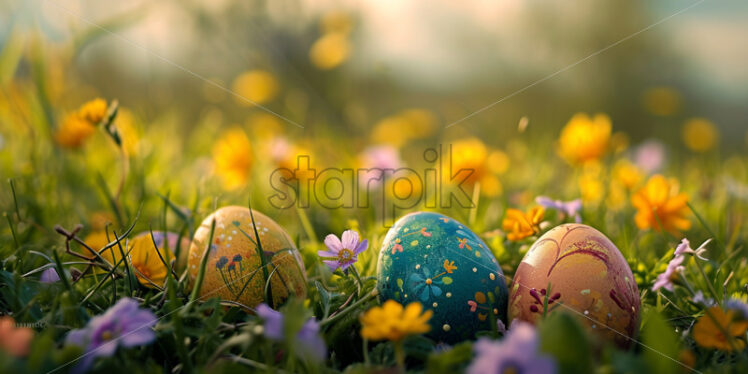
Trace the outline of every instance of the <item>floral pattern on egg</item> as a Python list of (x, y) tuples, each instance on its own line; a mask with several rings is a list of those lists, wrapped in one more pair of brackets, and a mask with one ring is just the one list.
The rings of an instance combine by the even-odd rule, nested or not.
[(432, 329), (427, 335), (435, 340), (451, 344), (475, 337), (475, 333), (482, 330), (491, 330), (490, 321), (494, 318), (506, 321), (507, 290), (503, 274), (495, 258), (483, 241), (469, 229), (457, 221), (440, 214), (428, 212), (417, 212), (401, 217), (389, 231), (380, 250), (377, 275), (381, 301), (393, 299), (402, 304), (420, 302), (424, 308), (433, 310), (434, 314), (430, 321)]
[(209, 251), (204, 282), (200, 292), (202, 298), (218, 297), (252, 308), (265, 301), (265, 291), (266, 277), (270, 277), (270, 289), (274, 305), (279, 305), (292, 295), (303, 299), (306, 295), (306, 274), (301, 256), (288, 235), (276, 222), (256, 210), (252, 211), (256, 228), (265, 258), (268, 262), (263, 270), (261, 258), (256, 241), (255, 228), (248, 208), (237, 206), (230, 206), (219, 209), (206, 218), (195, 233), (188, 259), (188, 270), (193, 284), (199, 270), (202, 255), (206, 250), (212, 222), (215, 217), (216, 223), (213, 238)]
[(535, 322), (542, 316), (547, 301), (548, 312), (564, 308), (571, 309), (572, 314), (579, 316), (580, 320), (600, 336), (621, 346), (628, 346), (637, 333), (640, 304), (639, 291), (629, 266), (617, 247), (604, 235), (592, 227), (581, 224), (564, 224), (556, 227), (546, 233), (533, 244), (515, 272), (510, 290), (509, 309), (509, 318)]

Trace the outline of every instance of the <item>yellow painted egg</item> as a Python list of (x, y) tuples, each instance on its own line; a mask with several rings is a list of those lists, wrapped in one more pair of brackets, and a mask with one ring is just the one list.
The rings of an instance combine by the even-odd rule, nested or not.
[[(189, 252), (188, 271), (193, 285), (198, 273), (204, 252), (208, 257), (204, 280), (199, 294), (203, 301), (216, 296), (252, 308), (265, 301), (265, 288), (269, 278), (269, 289), (274, 305), (278, 305), (292, 295), (302, 298), (306, 298), (306, 274), (301, 256), (288, 234), (274, 220), (255, 210), (252, 211), (259, 241), (264, 256), (260, 255), (253, 224), (248, 208), (237, 206), (222, 207), (205, 219), (195, 233)], [(215, 218), (215, 228), (212, 241), (208, 250), (208, 241), (210, 236), (211, 224)]]
[(640, 309), (640, 297), (637, 285), (625, 259), (617, 248), (604, 234), (589, 226), (581, 224), (564, 224), (551, 229), (534, 243), (516, 270), (510, 290), (509, 307), (509, 318), (535, 322), (545, 313), (566, 308), (600, 336), (623, 347), (629, 346), (637, 334)]

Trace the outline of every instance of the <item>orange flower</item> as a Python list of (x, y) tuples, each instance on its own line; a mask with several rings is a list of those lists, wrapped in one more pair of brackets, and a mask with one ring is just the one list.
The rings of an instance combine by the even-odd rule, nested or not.
[(654, 175), (647, 181), (646, 185), (635, 193), (632, 197), (632, 203), (638, 209), (635, 219), (636, 225), (641, 229), (652, 228), (657, 231), (661, 231), (663, 227), (667, 231), (676, 234), (683, 230), (688, 230), (691, 226), (691, 222), (685, 217), (688, 209), (687, 204), (688, 197), (683, 193), (678, 193), (676, 184), (667, 180), (663, 175)]
[(32, 329), (26, 327), (16, 328), (14, 318), (7, 316), (0, 318), (0, 348), (13, 356), (20, 357), (26, 356), (29, 352), (29, 346), (33, 338), (34, 333)]
[[(693, 329), (693, 338), (701, 347), (731, 351), (735, 348), (741, 350), (746, 346), (746, 342), (740, 338), (748, 331), (748, 321), (736, 318), (736, 311), (732, 310), (724, 311), (720, 306), (715, 306), (708, 309), (709, 314), (706, 314), (700, 317)], [(732, 345), (723, 332), (725, 330), (731, 337)], [(720, 325), (715, 324), (715, 319), (718, 324)]]
[(507, 238), (512, 241), (517, 241), (533, 235), (539, 232), (539, 223), (543, 220), (545, 208), (537, 206), (525, 213), (517, 209), (508, 209), (502, 224), (503, 229), (507, 232)]
[(445, 259), (443, 265), (444, 268), (446, 272), (450, 274), (454, 272), (453, 271), (457, 269), (457, 266), (454, 265), (454, 261), (450, 261)]
[(85, 141), (87, 139), (95, 132), (96, 127), (76, 113), (74, 113), (67, 116), (55, 133), (54, 138), (59, 145), (65, 148), (73, 149), (81, 147)]

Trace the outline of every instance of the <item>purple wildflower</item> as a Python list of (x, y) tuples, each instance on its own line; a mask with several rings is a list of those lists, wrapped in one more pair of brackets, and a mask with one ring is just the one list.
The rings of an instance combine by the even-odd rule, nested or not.
[(320, 327), (318, 322), (315, 319), (311, 318), (306, 321), (296, 336), (296, 340), (299, 344), (300, 353), (304, 356), (312, 359), (316, 361), (323, 361), (327, 354), (327, 349), (324, 341), (319, 333)]
[(676, 256), (681, 256), (685, 254), (691, 254), (700, 259), (706, 261), (707, 259), (702, 256), (706, 251), (705, 247), (711, 240), (711, 238), (702, 243), (699, 247), (695, 250), (691, 248), (688, 239), (684, 238), (681, 242), (676, 248), (674, 254)]
[(54, 267), (49, 267), (43, 271), (40, 277), (40, 281), (43, 283), (54, 283), (60, 281), (60, 278), (58, 273)]
[(649, 174), (658, 171), (663, 165), (665, 157), (665, 148), (662, 143), (656, 140), (648, 140), (643, 143), (635, 150), (634, 159), (636, 166)]
[(323, 258), (323, 262), (333, 271), (339, 268), (344, 271), (351, 265), (357, 261), (357, 256), (362, 252), (368, 248), (368, 240), (359, 241), (359, 237), (358, 233), (352, 230), (347, 230), (341, 235), (342, 240), (333, 234), (329, 234), (324, 240), (325, 244), (329, 250), (327, 251), (322, 250), (318, 251), (318, 255)]
[(683, 262), (686, 260), (685, 254), (690, 254), (702, 260), (708, 260), (702, 256), (706, 251), (705, 247), (711, 240), (710, 238), (704, 242), (695, 250), (691, 248), (688, 239), (684, 238), (674, 251), (674, 258), (669, 263), (665, 271), (658, 276), (652, 288), (653, 291), (664, 288), (672, 292), (673, 290), (673, 280), (675, 280), (678, 273), (684, 270)]
[(80, 357), (79, 362), (73, 370), (80, 373), (88, 370), (96, 357), (108, 357), (114, 354), (118, 346), (127, 347), (134, 347), (149, 344), (156, 338), (152, 328), (157, 322), (157, 318), (150, 310), (140, 309), (137, 301), (130, 298), (122, 298), (112, 307), (102, 315), (92, 318), (85, 328), (71, 331), (66, 338), (66, 344), (80, 346), (84, 348), (85, 353)]
[(538, 352), (539, 340), (537, 333), (533, 326), (528, 323), (519, 321), (512, 324), (504, 339), (500, 341), (496, 341), (485, 338), (481, 338), (474, 344), (473, 348), (476, 353), (476, 357), (468, 368), (466, 373), (473, 374), (488, 374), (508, 372), (510, 369), (514, 372), (542, 374), (555, 373), (557, 370), (555, 362), (552, 358)]
[[(303, 357), (307, 357), (316, 361), (321, 361), (325, 358), (327, 351), (325, 343), (319, 333), (320, 327), (318, 323), (314, 318), (309, 318), (304, 324), (296, 335), (295, 343), (298, 343), (298, 348)], [(280, 342), (284, 340), (284, 318), (282, 314), (263, 303), (256, 308), (256, 312), (264, 321), (264, 336), (268, 339), (273, 341)]]
[(549, 197), (545, 196), (538, 196), (535, 201), (540, 205), (548, 209), (553, 209), (557, 210), (562, 213), (566, 217), (574, 217), (576, 223), (581, 223), (581, 217), (580, 213), (582, 206), (582, 199), (577, 199), (566, 202), (558, 200), (554, 200)]
[(741, 300), (733, 298), (731, 298), (725, 302), (725, 308), (738, 311), (742, 317), (744, 319), (748, 320), (748, 304), (747, 304)]
[(271, 308), (263, 303), (257, 306), (256, 310), (256, 314), (264, 320), (264, 334), (266, 338), (275, 341), (283, 341), (283, 317), (281, 313)]
[(715, 303), (713, 299), (705, 297), (702, 291), (698, 290), (700, 291), (696, 291), (691, 299), (694, 303), (698, 304), (702, 304), (708, 307), (712, 307)]
[(678, 273), (684, 269), (682, 265), (685, 259), (685, 257), (681, 255), (677, 255), (670, 261), (664, 273), (658, 275), (656, 280), (652, 288), (652, 291), (656, 291), (661, 288), (664, 288), (672, 292), (674, 288), (673, 280), (674, 280)]

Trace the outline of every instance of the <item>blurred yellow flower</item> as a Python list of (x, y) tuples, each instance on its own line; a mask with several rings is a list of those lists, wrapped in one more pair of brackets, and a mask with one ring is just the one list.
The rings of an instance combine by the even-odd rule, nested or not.
[(632, 203), (637, 209), (635, 220), (636, 225), (641, 229), (651, 228), (657, 231), (661, 231), (663, 227), (667, 231), (676, 234), (683, 230), (688, 230), (691, 226), (691, 222), (685, 217), (688, 211), (687, 203), (688, 197), (683, 193), (678, 194), (677, 184), (672, 181), (668, 181), (663, 175), (654, 175), (647, 181), (646, 185), (635, 193), (632, 197)]
[[(700, 317), (693, 329), (693, 337), (697, 344), (703, 347), (728, 351), (732, 351), (735, 348), (741, 351), (746, 345), (744, 338), (745, 334), (748, 329), (748, 321), (742, 319), (736, 318), (736, 310), (731, 310), (725, 311), (719, 306), (713, 306), (708, 310), (711, 315), (705, 314)], [(726, 331), (730, 335), (729, 341), (722, 331)], [(733, 344), (729, 344), (731, 339)]]
[(324, 15), (321, 24), (321, 28), (323, 33), (334, 33), (347, 34), (351, 32), (353, 28), (353, 21), (348, 13), (343, 11), (331, 11)]
[(398, 199), (403, 200), (422, 196), (423, 184), (419, 178), (398, 178), (387, 182), (388, 184), (387, 191), (390, 196)]
[(107, 103), (104, 99), (97, 98), (82, 105), (78, 112), (79, 116), (83, 119), (87, 121), (94, 126), (98, 124), (106, 117), (108, 108)]
[(704, 118), (695, 118), (686, 122), (684, 125), (682, 134), (685, 145), (693, 151), (700, 152), (704, 152), (713, 148), (718, 141), (719, 135), (717, 128), (712, 122)]
[(135, 120), (132, 112), (124, 108), (120, 108), (115, 121), (115, 126), (118, 130), (122, 140), (122, 147), (128, 155), (135, 155), (137, 151), (137, 147), (140, 140), (138, 130), (135, 124)]
[(55, 140), (61, 147), (73, 149), (81, 147), (86, 140), (95, 133), (96, 127), (88, 121), (84, 119), (77, 113), (74, 113), (67, 116), (55, 133), (54, 138)]
[(222, 178), (226, 189), (235, 189), (245, 184), (248, 180), (253, 162), (250, 141), (245, 132), (240, 128), (232, 128), (224, 133), (216, 143), (213, 148), (213, 158), (215, 166), (215, 172)]
[[(234, 79), (233, 86), (233, 91), (243, 97), (235, 97), (236, 101), (241, 105), (246, 106), (251, 106), (254, 104), (264, 104), (274, 99), (279, 91), (279, 85), (274, 75), (268, 71), (260, 70), (252, 70), (243, 73)], [(248, 102), (242, 98), (246, 98), (254, 103)]]
[[(487, 196), (496, 196), (502, 193), (503, 189), (501, 184), (496, 174), (505, 172), (508, 167), (509, 159), (503, 152), (496, 150), (489, 151), (482, 141), (477, 138), (467, 138), (456, 141), (451, 144), (451, 151), (449, 163), (451, 161), (451, 173), (456, 173), (461, 169), (473, 171), (472, 173), (464, 182), (466, 186), (471, 186), (478, 182), (480, 183), (481, 193)], [(450, 172), (443, 175), (446, 180), (451, 180)]]
[(526, 214), (520, 210), (511, 208), (506, 210), (506, 215), (502, 222), (502, 229), (507, 232), (507, 239), (514, 241), (518, 241), (538, 233), (540, 231), (539, 226), (544, 217), (544, 213), (545, 209), (541, 206), (532, 207)]
[(309, 57), (313, 65), (322, 70), (329, 70), (338, 66), (347, 60), (350, 54), (351, 46), (346, 35), (338, 32), (327, 33), (314, 42), (309, 51)]
[(625, 188), (630, 191), (642, 180), (643, 176), (642, 172), (632, 163), (625, 159), (620, 159), (614, 165), (612, 171), (614, 181), (621, 184)]
[(250, 116), (247, 121), (248, 126), (254, 139), (264, 140), (271, 139), (282, 132), (283, 127), (281, 121), (275, 116), (266, 112), (259, 112)]
[(362, 325), (361, 336), (366, 339), (373, 340), (382, 340), (386, 339), (395, 342), (399, 342), (408, 336), (418, 334), (422, 334), (430, 331), (430, 326), (428, 322), (434, 313), (431, 309), (424, 312), (421, 304), (417, 302), (410, 303), (405, 308), (400, 304), (393, 300), (388, 300), (381, 306), (373, 307), (363, 314), (360, 319)]
[(681, 96), (675, 89), (668, 87), (653, 87), (646, 91), (643, 96), (643, 103), (646, 109), (653, 114), (660, 116), (669, 116), (675, 114), (680, 107), (681, 101)]
[(605, 153), (608, 150), (611, 136), (611, 122), (609, 117), (604, 114), (596, 114), (592, 119), (586, 113), (578, 113), (573, 116), (562, 130), (559, 141), (559, 154), (571, 164), (581, 164), (590, 161), (599, 160)]
[(582, 200), (586, 203), (594, 203), (598, 202), (602, 199), (605, 192), (605, 188), (601, 180), (596, 176), (592, 174), (588, 173), (583, 173), (579, 178), (578, 184), (579, 184), (580, 193)]
[(385, 117), (375, 124), (371, 136), (373, 142), (379, 144), (389, 144), (397, 148), (400, 148), (411, 140), (424, 138), (432, 135), (436, 127), (436, 121), (435, 117), (431, 112), (424, 109), (410, 108), (399, 112), (391, 116)]

